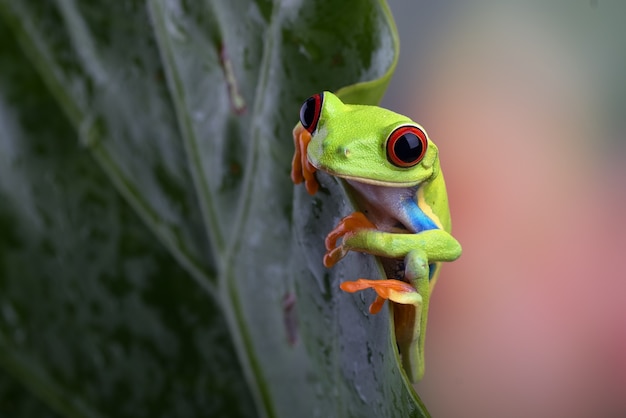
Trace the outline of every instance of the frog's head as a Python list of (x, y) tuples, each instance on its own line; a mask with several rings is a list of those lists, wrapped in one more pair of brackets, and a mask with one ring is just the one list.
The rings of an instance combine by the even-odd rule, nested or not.
[(336, 96), (328, 91), (310, 97), (302, 106), (300, 113), (300, 120), (304, 128), (311, 133), (312, 139), (308, 146), (308, 158), (312, 165), (332, 175), (364, 183), (394, 187), (409, 187), (422, 183), (438, 173), (438, 151), (436, 145), (431, 142), (423, 128), (406, 117), (376, 106), (354, 105), (345, 104)]

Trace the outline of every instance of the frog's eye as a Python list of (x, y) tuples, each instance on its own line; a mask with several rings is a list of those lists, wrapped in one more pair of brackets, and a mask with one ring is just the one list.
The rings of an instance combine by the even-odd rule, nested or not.
[(390, 162), (396, 166), (406, 168), (411, 167), (419, 163), (425, 155), (428, 141), (425, 133), (419, 128), (415, 126), (401, 126), (393, 131), (390, 135), (387, 141), (387, 157)]
[(323, 98), (323, 92), (312, 96), (305, 101), (300, 110), (300, 121), (305, 129), (311, 134), (315, 129), (319, 120), (321, 113)]

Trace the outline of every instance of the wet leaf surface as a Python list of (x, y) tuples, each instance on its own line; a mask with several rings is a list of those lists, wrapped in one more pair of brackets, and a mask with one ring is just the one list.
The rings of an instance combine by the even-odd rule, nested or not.
[[(278, 4), (262, 1), (204, 2), (200, 4), (163, 0), (114, 2), (60, 0), (49, 2), (1, 0), (0, 11), (2, 22), (0, 93), (0, 362), (6, 371), (61, 416), (295, 416), (420, 416), (420, 404), (399, 370), (387, 313), (368, 315), (369, 300), (339, 292), (339, 280), (379, 274), (372, 257), (353, 255), (331, 271), (322, 267), (323, 238), (340, 216), (353, 210), (338, 183), (326, 177), (319, 195), (313, 198), (290, 183), (291, 131), (301, 102), (314, 92), (350, 86), (338, 92), (349, 102), (378, 103), (395, 64), (395, 30), (385, 5), (375, 1), (325, 1)], [(30, 408), (30, 398), (25, 394), (22, 408)]]

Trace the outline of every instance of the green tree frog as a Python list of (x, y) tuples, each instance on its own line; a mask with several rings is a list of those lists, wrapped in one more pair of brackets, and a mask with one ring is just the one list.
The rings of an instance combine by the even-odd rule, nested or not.
[(371, 314), (379, 312), (386, 300), (392, 301), (396, 339), (405, 372), (412, 382), (421, 379), (424, 373), (424, 347), (429, 300), (441, 266), (441, 262), (452, 261), (461, 256), (461, 246), (451, 234), (451, 221), (444, 178), (441, 171), (437, 148), (421, 126), (406, 117), (377, 106), (344, 104), (334, 93), (326, 91), (306, 99), (300, 110), (300, 120), (293, 132), (295, 147), (291, 176), (295, 184), (304, 183), (309, 194), (315, 194), (319, 186), (315, 176), (316, 169), (346, 180), (360, 211), (343, 218), (327, 236), (325, 242), (327, 251), (322, 262), (330, 268), (350, 251), (365, 252), (379, 257), (388, 279), (361, 279), (341, 283), (341, 289), (350, 293), (372, 288), (378, 295), (370, 307)]

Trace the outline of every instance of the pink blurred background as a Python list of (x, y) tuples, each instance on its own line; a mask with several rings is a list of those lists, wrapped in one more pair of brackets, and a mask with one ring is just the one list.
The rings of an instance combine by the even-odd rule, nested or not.
[(397, 0), (390, 2), (401, 36), (401, 61), (383, 105), (410, 116), (423, 125), (439, 147), (450, 198), (454, 233), (465, 249), (460, 260), (444, 266), (431, 303), (426, 353), (426, 378), (415, 387), (434, 417), (626, 417), (626, 276), (624, 272), (626, 220), (625, 166), (624, 109), (618, 105), (625, 82), (616, 69), (626, 61), (626, 14), (619, 2), (538, 2), (542, 7), (532, 7), (530, 2), (411, 2)]

